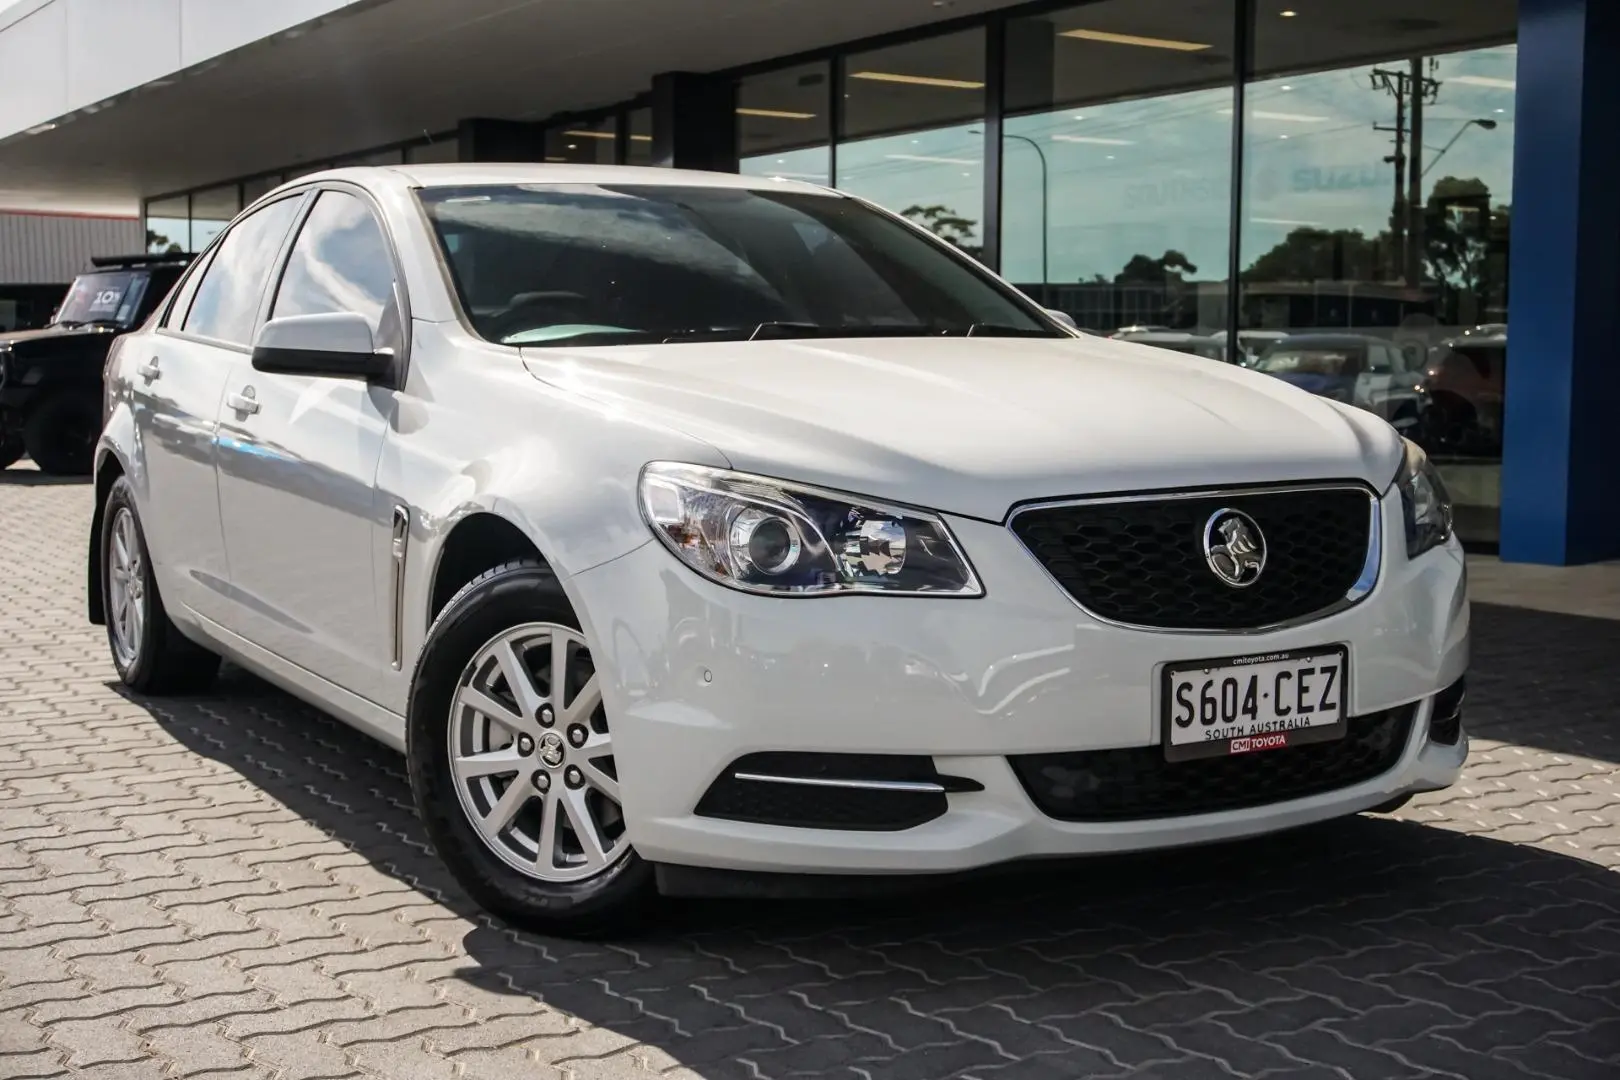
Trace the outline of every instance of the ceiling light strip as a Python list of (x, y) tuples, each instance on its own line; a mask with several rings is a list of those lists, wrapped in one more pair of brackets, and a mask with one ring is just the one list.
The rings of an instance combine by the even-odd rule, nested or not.
[(976, 81), (873, 71), (857, 71), (849, 74), (848, 78), (882, 82), (956, 89), (983, 89), (986, 84), (982, 81)]
[(1211, 44), (1159, 38), (1088, 29), (1075, 29), (1061, 32), (1060, 36), (1101, 43), (1165, 49), (1174, 51), (1195, 52), (1208, 50), (1212, 48)]
[(735, 111), (737, 115), (754, 117), (784, 119), (803, 120), (814, 119), (818, 114), (810, 112), (742, 107), (738, 107)]

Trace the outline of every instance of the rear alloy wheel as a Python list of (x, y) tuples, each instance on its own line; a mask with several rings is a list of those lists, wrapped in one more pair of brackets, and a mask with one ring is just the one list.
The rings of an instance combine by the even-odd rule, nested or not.
[(111, 486), (103, 512), (100, 539), (102, 600), (110, 649), (120, 680), (134, 691), (158, 695), (205, 689), (217, 674), (221, 658), (186, 639), (167, 614), (158, 591), (131, 486), (126, 478), (120, 476)]
[(408, 715), (409, 771), (417, 808), (438, 853), (464, 888), (484, 907), (514, 923), (552, 932), (587, 935), (634, 927), (652, 890), (652, 868), (635, 854), (628, 839), (612, 738), (591, 651), (568, 602), (550, 569), (522, 559), (487, 572), (461, 590), (434, 622), (416, 669)]
[(134, 513), (129, 506), (119, 506), (110, 520), (106, 571), (108, 600), (107, 616), (110, 641), (116, 665), (122, 671), (133, 667), (139, 657), (148, 615), (144, 550), (137, 535)]

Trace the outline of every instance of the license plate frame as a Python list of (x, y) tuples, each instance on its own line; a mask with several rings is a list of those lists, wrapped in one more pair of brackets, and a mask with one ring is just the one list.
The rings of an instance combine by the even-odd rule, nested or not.
[[(1347, 643), (1331, 643), (1307, 648), (1166, 663), (1161, 670), (1158, 723), (1162, 750), (1168, 762), (1181, 762), (1327, 742), (1343, 738), (1348, 732), (1349, 711), (1348, 691), (1351, 657)], [(1274, 673), (1280, 665), (1296, 664), (1293, 680), (1297, 695), (1299, 671), (1309, 660), (1331, 658), (1338, 659), (1337, 687), (1328, 695), (1337, 698), (1338, 718), (1334, 723), (1239, 732), (1231, 736), (1176, 743), (1174, 737), (1178, 707), (1175, 690), (1179, 676), (1197, 672), (1219, 679), (1230, 677), (1226, 672), (1261, 666)], [(1194, 712), (1190, 727), (1197, 729), (1201, 723), (1194, 694)], [(1287, 718), (1273, 715), (1266, 724), (1285, 723)], [(1318, 695), (1311, 708), (1313, 714), (1323, 698)], [(1267, 701), (1273, 690), (1265, 691)]]

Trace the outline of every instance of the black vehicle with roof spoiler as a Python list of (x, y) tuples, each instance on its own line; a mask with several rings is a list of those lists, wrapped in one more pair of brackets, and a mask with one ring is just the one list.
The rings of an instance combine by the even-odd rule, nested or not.
[(46, 328), (0, 334), (0, 468), (7, 468), (26, 453), (44, 473), (82, 476), (92, 470), (94, 446), (101, 426), (102, 374), (109, 348), (115, 337), (142, 324), (172, 287), (192, 257), (183, 253), (92, 258), (92, 269), (79, 275)]

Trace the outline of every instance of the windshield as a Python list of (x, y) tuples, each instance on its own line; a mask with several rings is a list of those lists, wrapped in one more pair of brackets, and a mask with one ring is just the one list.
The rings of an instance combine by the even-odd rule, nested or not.
[(120, 271), (85, 274), (75, 279), (54, 320), (57, 325), (74, 326), (97, 324), (124, 326), (132, 324), (146, 289), (147, 275), (138, 272)]
[(420, 194), (449, 264), (459, 298), (474, 329), (488, 341), (523, 346), (595, 345), (785, 337), (905, 336), (966, 334), (1068, 337), (963, 258), (954, 257), (907, 227), (848, 198), (824, 194), (680, 186), (526, 185), (426, 189)]
[(1293, 374), (1338, 377), (1352, 377), (1360, 374), (1362, 367), (1362, 353), (1358, 350), (1339, 348), (1312, 348), (1287, 347), (1274, 349), (1262, 356), (1255, 366), (1259, 371), (1276, 375)]

